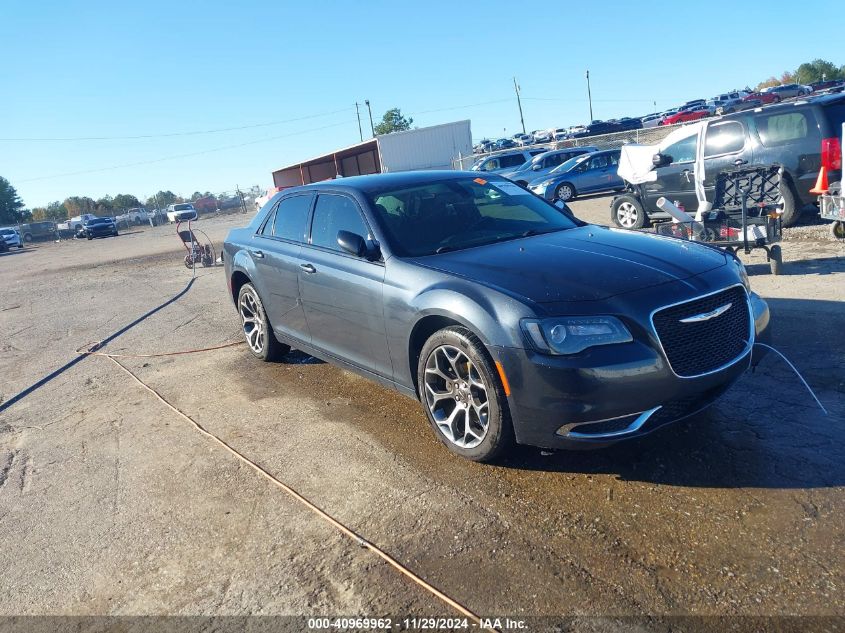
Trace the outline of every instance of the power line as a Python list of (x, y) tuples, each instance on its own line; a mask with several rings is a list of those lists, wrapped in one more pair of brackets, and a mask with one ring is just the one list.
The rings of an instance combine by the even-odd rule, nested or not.
[(501, 99), (470, 104), (434, 109), (422, 111), (412, 112), (408, 114), (412, 116), (423, 114), (433, 113), (475, 107), (486, 105), (501, 103), (510, 102), (510, 98), (506, 99)]
[(233, 127), (193, 131), (124, 136), (98, 136), (76, 137), (28, 137), (0, 138), (0, 141), (21, 141), (28, 142), (45, 141), (50, 142), (83, 141), (124, 140), (132, 140), (177, 137), (193, 136), (274, 126), (294, 122), (329, 116), (351, 110), (351, 108), (345, 108), (340, 110), (277, 121)]
[[(532, 97), (523, 97), (524, 100), (541, 101), (569, 102), (574, 103), (582, 102), (584, 99), (570, 98), (554, 98)], [(651, 102), (653, 99), (593, 99), (593, 101), (600, 102)]]
[(343, 121), (338, 123), (266, 138), (262, 139), (195, 152), (169, 156), (151, 160), (128, 163), (93, 169), (65, 173), (20, 180), (17, 182), (30, 182), (102, 172), (131, 167), (147, 165), (176, 159), (203, 155), (272, 141), (289, 137), (318, 131), (350, 124), (355, 121)]

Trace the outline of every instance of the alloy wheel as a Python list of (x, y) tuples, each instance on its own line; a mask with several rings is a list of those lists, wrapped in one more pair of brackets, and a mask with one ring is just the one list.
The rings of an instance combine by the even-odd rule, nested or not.
[(433, 419), (444, 436), (452, 443), (461, 448), (469, 449), (480, 445), (488, 433), (489, 415), (488, 388), (482, 376), (467, 354), (458, 348), (450, 345), (441, 345), (433, 350), (427, 360), (425, 368), (424, 388), (426, 403)]
[(636, 225), (638, 218), (639, 212), (636, 206), (630, 202), (622, 202), (617, 209), (617, 216), (620, 226), (627, 228), (631, 228)]
[(265, 322), (257, 299), (252, 291), (247, 291), (242, 294), (239, 303), (239, 311), (241, 318), (246, 341), (254, 353), (261, 355), (263, 350), (264, 340)]
[(573, 195), (573, 191), (570, 185), (564, 184), (559, 187), (558, 192), (558, 198), (565, 202), (571, 199)]

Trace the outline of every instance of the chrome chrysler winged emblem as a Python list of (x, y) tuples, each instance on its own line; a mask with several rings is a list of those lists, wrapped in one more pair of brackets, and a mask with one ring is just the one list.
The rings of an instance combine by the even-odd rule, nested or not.
[(732, 307), (732, 303), (728, 303), (711, 311), (699, 314), (679, 320), (682, 323), (693, 323), (706, 321), (719, 316), (724, 313)]

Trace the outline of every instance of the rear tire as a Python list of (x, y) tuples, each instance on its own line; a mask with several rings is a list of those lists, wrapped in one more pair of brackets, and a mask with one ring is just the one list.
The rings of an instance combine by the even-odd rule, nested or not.
[(616, 226), (626, 229), (640, 229), (644, 227), (646, 223), (646, 214), (639, 200), (633, 196), (629, 195), (622, 195), (615, 197), (611, 204), (611, 209), (612, 219)]
[(428, 419), (438, 438), (452, 452), (467, 459), (480, 462), (491, 461), (505, 454), (515, 443), (507, 398), (499, 375), (483, 344), (472, 332), (463, 327), (455, 326), (435, 332), (426, 342), (421, 350), (417, 372), (419, 396)]
[(830, 232), (833, 238), (839, 240), (845, 240), (845, 222), (841, 221), (834, 221), (830, 226)]
[(238, 311), (241, 321), (247, 346), (253, 356), (265, 362), (275, 362), (291, 351), (289, 346), (281, 343), (276, 339), (262, 302), (254, 286), (250, 283), (245, 283), (241, 288), (238, 294)]
[(784, 228), (794, 225), (800, 219), (802, 208), (798, 206), (797, 200), (791, 185), (786, 178), (782, 178), (780, 188), (781, 198), (781, 202), (783, 209), (782, 220)]

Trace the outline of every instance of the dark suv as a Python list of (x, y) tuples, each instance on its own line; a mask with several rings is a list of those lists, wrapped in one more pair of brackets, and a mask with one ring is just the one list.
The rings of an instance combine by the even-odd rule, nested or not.
[(20, 225), (20, 230), (24, 241), (29, 242), (36, 240), (52, 240), (57, 239), (57, 231), (55, 222), (46, 221)]
[[(704, 193), (708, 201), (714, 201), (716, 176), (720, 171), (731, 168), (739, 158), (749, 165), (781, 164), (785, 172), (781, 189), (784, 225), (789, 226), (798, 220), (803, 206), (816, 202), (816, 195), (809, 192), (816, 183), (820, 168), (824, 166), (830, 183), (841, 179), (842, 157), (840, 136), (845, 115), (845, 94), (833, 94), (734, 113), (708, 122), (703, 138)], [(614, 223), (625, 228), (640, 228), (651, 218), (669, 218), (655, 204), (660, 197), (682, 202), (687, 210), (698, 209), (695, 187), (697, 136), (690, 136), (666, 148), (661, 152), (662, 164), (655, 166), (656, 180), (638, 185), (629, 185), (626, 193), (615, 198), (611, 205), (611, 216)]]

